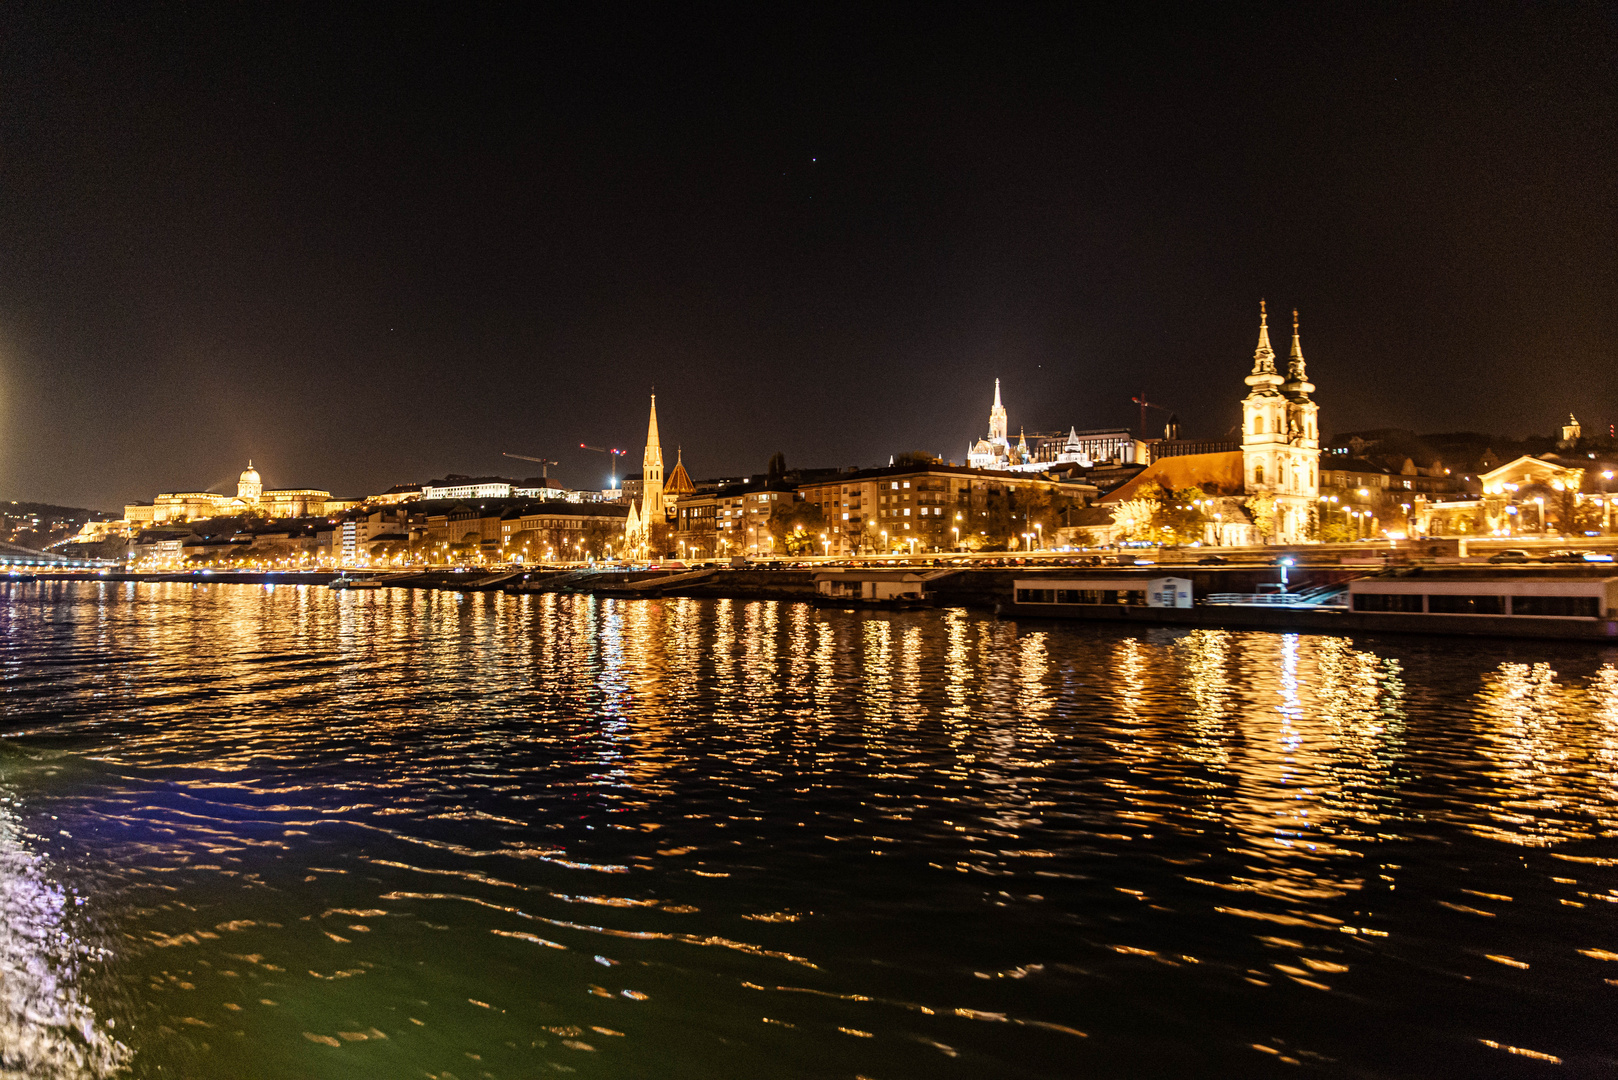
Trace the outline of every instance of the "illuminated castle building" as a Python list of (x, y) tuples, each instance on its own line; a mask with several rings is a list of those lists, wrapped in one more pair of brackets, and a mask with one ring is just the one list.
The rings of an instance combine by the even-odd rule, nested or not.
[(355, 506), (354, 500), (334, 499), (329, 491), (314, 489), (264, 489), (260, 475), (250, 460), (247, 468), (240, 474), (235, 496), (204, 491), (159, 493), (151, 504), (135, 503), (125, 505), (125, 522), (139, 526), (249, 514), (273, 518), (322, 516)]
[(1036, 434), (1032, 449), (1026, 433), (1020, 431), (1016, 445), (1009, 441), (1007, 411), (1002, 404), (1000, 382), (997, 378), (988, 436), (968, 446), (967, 463), (970, 467), (989, 470), (1036, 473), (1051, 470), (1053, 466), (1072, 464), (1084, 468), (1111, 461), (1127, 464), (1145, 461), (1146, 445), (1125, 428), (1079, 431), (1071, 426), (1066, 436), (1056, 433)]

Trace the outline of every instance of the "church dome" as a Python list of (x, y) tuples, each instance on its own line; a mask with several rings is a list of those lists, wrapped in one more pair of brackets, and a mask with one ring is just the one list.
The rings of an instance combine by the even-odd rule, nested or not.
[(248, 468), (241, 473), (239, 479), (239, 484), (248, 484), (257, 485), (261, 483), (261, 477), (250, 461)]

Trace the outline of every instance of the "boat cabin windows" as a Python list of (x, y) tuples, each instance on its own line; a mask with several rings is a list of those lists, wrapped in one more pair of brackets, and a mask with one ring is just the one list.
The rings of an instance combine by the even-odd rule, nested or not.
[(1477, 594), (1431, 594), (1426, 597), (1428, 613), (1443, 614), (1501, 615), (1506, 613), (1506, 597), (1501, 595)]
[(1372, 579), (1350, 582), (1351, 610), (1358, 612), (1402, 613), (1411, 614), (1481, 616), (1516, 618), (1565, 618), (1598, 619), (1618, 610), (1618, 578), (1570, 580), (1539, 577), (1515, 579), (1458, 579), (1429, 581)]
[(1596, 618), (1600, 617), (1600, 601), (1594, 596), (1516, 596), (1512, 598), (1512, 614), (1522, 616), (1539, 616)]
[(1016, 602), (1020, 604), (1103, 604), (1145, 606), (1147, 602), (1146, 590), (1092, 589), (1016, 589)]
[(1375, 612), (1403, 612), (1420, 613), (1424, 611), (1423, 601), (1424, 595), (1417, 593), (1371, 593), (1364, 592), (1353, 594), (1353, 610)]

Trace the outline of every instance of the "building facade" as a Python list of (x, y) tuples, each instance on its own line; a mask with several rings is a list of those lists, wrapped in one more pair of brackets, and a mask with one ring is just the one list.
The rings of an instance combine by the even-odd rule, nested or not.
[(801, 498), (821, 509), (828, 554), (849, 555), (865, 552), (929, 552), (997, 546), (1035, 531), (1026, 510), (1034, 501), (1082, 504), (1085, 495), (1095, 489), (1062, 484), (1041, 475), (943, 465), (893, 467), (860, 471), (799, 486)]
[(691, 559), (712, 558), (718, 554), (717, 529), (719, 498), (717, 492), (696, 492), (679, 498), (675, 505), (675, 539), (676, 550), (682, 558)]
[(744, 484), (724, 488), (715, 494), (715, 554), (720, 557), (750, 556), (757, 557), (777, 554), (771, 519), (779, 506), (792, 504), (799, 499), (798, 493), (786, 484)]
[(562, 561), (609, 557), (617, 553), (613, 549), (620, 544), (629, 507), (603, 503), (579, 503), (568, 501), (551, 501), (513, 508), (502, 516), (500, 524), (500, 555), (504, 561), (524, 563)]

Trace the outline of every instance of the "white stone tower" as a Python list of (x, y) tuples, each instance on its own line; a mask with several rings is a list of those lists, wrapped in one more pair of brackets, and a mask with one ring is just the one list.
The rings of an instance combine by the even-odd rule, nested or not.
[(991, 412), (988, 436), (988, 441), (993, 445), (1000, 447), (1008, 447), (1008, 424), (1007, 413), (1002, 404), (1000, 388), (1000, 381), (997, 377), (995, 381), (995, 392), (994, 401)]

